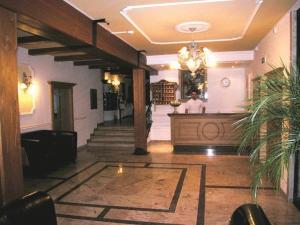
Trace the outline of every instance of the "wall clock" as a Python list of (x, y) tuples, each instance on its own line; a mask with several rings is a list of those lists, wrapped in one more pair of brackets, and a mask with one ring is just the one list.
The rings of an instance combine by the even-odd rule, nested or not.
[(224, 77), (221, 81), (221, 85), (224, 87), (229, 87), (231, 83), (230, 79), (228, 77)]

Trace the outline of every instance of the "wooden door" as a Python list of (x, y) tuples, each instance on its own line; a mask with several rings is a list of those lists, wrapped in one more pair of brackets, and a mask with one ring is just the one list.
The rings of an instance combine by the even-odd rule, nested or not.
[(73, 86), (76, 84), (57, 82), (50, 82), (52, 86), (51, 88), (52, 92), (52, 118), (53, 130), (58, 130), (73, 131), (74, 129), (74, 124), (73, 103)]

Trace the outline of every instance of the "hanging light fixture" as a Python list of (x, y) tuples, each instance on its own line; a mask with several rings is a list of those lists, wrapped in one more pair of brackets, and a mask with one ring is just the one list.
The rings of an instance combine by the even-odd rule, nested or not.
[(206, 48), (200, 47), (193, 41), (193, 42), (186, 47), (183, 47), (178, 53), (178, 61), (181, 67), (181, 69), (187, 69), (190, 71), (192, 76), (195, 76), (197, 70), (201, 69), (199, 68), (211, 67), (215, 65), (215, 60), (210, 50)]
[[(193, 41), (186, 47), (184, 47), (178, 51), (178, 62), (180, 65), (181, 69), (187, 69), (191, 71), (191, 76), (195, 76), (197, 70), (201, 69), (202, 68), (214, 66), (216, 63), (213, 55), (211, 51), (207, 48), (199, 47), (197, 43)], [(189, 33), (199, 32), (197, 27), (195, 26), (196, 27), (191, 26), (191, 27), (184, 28), (187, 29)]]

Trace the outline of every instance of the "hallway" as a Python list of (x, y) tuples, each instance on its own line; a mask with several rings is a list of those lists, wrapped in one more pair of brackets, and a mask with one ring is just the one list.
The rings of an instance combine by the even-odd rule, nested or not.
[[(70, 165), (50, 174), (46, 177), (41, 179), (25, 179), (26, 192), (38, 189), (45, 190), (55, 199), (59, 225), (129, 224), (146, 224), (227, 225), (230, 217), (235, 208), (242, 204), (251, 202), (251, 195), (248, 156), (214, 156), (174, 154), (170, 152), (172, 146), (167, 142), (155, 142), (149, 144), (148, 148), (151, 153), (146, 156), (122, 155), (100, 155), (85, 149), (80, 151), (76, 165)], [(271, 221), (274, 225), (299, 225), (300, 217), (298, 210), (291, 204), (287, 203), (284, 195), (275, 192), (270, 184), (265, 183), (259, 193), (258, 201)]]

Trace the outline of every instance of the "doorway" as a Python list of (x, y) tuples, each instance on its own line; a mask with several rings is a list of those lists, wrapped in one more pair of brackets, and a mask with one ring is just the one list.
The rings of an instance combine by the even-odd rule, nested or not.
[(74, 124), (73, 103), (73, 87), (77, 84), (69, 83), (57, 82), (51, 81), (50, 84), (51, 84), (52, 108), (52, 126), (53, 130), (57, 130), (72, 131), (74, 130)]

